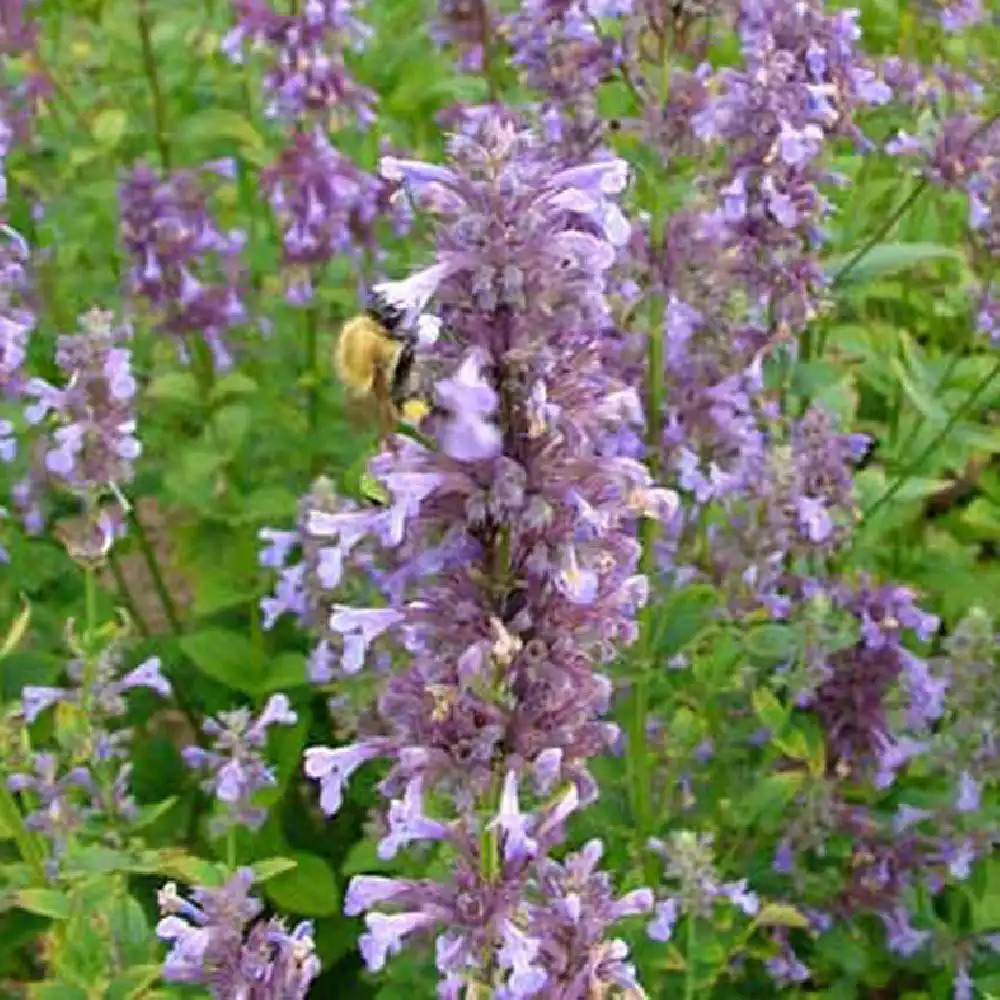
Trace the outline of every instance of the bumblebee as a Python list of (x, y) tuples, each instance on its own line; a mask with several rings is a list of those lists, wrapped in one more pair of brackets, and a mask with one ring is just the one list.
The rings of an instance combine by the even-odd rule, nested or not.
[(405, 327), (405, 313), (373, 292), (368, 296), (364, 313), (347, 321), (342, 328), (336, 344), (333, 359), (335, 371), (345, 388), (356, 397), (374, 403), (382, 433), (392, 431), (400, 421), (417, 427), (432, 409), (417, 388), (416, 357), (417, 335)]

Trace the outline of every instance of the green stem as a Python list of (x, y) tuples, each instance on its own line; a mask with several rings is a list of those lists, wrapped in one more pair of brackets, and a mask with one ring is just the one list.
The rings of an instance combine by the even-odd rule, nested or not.
[(175, 606), (165, 582), (154, 550), (134, 506), (128, 511), (128, 519), (134, 530), (141, 550), (153, 581), (154, 587), (173, 631), (177, 634), (182, 633), (182, 626)]
[(143, 637), (149, 637), (151, 632), (138, 607), (130, 591), (119, 559), (113, 547), (109, 555), (108, 564), (116, 583), (120, 598), (128, 612), (130, 618), (136, 625)]
[(957, 424), (971, 409), (1000, 373), (1000, 361), (998, 361), (973, 389), (967, 398), (952, 414), (942, 429), (915, 458), (906, 467), (897, 477), (891, 485), (863, 514), (857, 528), (858, 532), (867, 525), (878, 511), (894, 498), (899, 491), (914, 474), (920, 470), (923, 465), (949, 435)]
[[(655, 652), (653, 641), (655, 614), (653, 602), (649, 601), (640, 616), (640, 640), (632, 680), (631, 698), (627, 710), (627, 767), (630, 807), (634, 823), (638, 856), (644, 856), (646, 843), (652, 831), (651, 768), (646, 743), (646, 721), (649, 709), (649, 686)], [(664, 303), (660, 295), (650, 297), (650, 308), (647, 336), (647, 463), (654, 481), (658, 476), (662, 431), (662, 415), (665, 393), (663, 326)], [(659, 527), (654, 519), (645, 518), (640, 527), (641, 544), (640, 571), (651, 582), (656, 574), (655, 545)], [(662, 244), (662, 220), (659, 212), (654, 212), (651, 226), (651, 241), (656, 248)]]
[(306, 358), (307, 418), (307, 450), (310, 474), (313, 478), (319, 473), (322, 457), (317, 446), (320, 406), (319, 348), (320, 307), (317, 303), (309, 306), (306, 312)]
[(696, 995), (696, 981), (694, 956), (697, 936), (695, 915), (689, 913), (687, 921), (686, 959), (685, 966), (685, 1000), (693, 1000)]
[(496, 70), (495, 51), (492, 34), (493, 30), (487, 0), (479, 0), (480, 25), (481, 31), (480, 43), (482, 50), (482, 60), (483, 74), (487, 82), (489, 99), (489, 104), (498, 104), (500, 88)]
[(26, 827), (21, 811), (16, 802), (5, 781), (0, 781), (0, 821), (11, 833), (22, 859), (31, 871), (34, 882), (43, 886), (47, 881), (44, 865), (44, 856), (37, 839)]
[(230, 825), (227, 832), (227, 863), (230, 873), (235, 872), (236, 868), (237, 854), (236, 828), (235, 825)]
[(88, 651), (97, 629), (97, 591), (95, 570), (88, 566), (85, 572), (85, 580), (84, 584), (85, 594), (85, 641)]
[(171, 162), (167, 125), (165, 102), (151, 39), (151, 25), (147, 0), (137, 0), (137, 23), (144, 69), (150, 89), (156, 143), (163, 170), (169, 170)]

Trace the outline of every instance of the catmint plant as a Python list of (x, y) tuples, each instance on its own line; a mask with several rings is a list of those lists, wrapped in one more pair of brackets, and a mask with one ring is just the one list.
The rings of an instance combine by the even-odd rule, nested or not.
[[(358, 878), (349, 892), (349, 910), (368, 913), (361, 952), (374, 970), (416, 930), (435, 931), (443, 995), (458, 996), (463, 984), (502, 982), (518, 996), (527, 985), (567, 995), (603, 986), (636, 989), (621, 943), (598, 941), (605, 926), (626, 914), (648, 911), (652, 894), (580, 899), (596, 935), (584, 954), (551, 949), (548, 928), (559, 912), (548, 881), (562, 879), (560, 863), (548, 858), (568, 814), (598, 795), (586, 761), (613, 740), (616, 727), (601, 721), (612, 687), (597, 668), (636, 638), (635, 615), (646, 599), (646, 583), (637, 571), (639, 516), (672, 517), (677, 497), (653, 484), (642, 465), (613, 451), (617, 433), (642, 416), (635, 392), (601, 362), (601, 338), (611, 321), (603, 291), (607, 273), (630, 230), (615, 200), (628, 179), (624, 163), (612, 158), (561, 170), (532, 135), (489, 116), (476, 130), (452, 136), (450, 166), (384, 159), (382, 174), (401, 183), (418, 208), (439, 217), (436, 258), (421, 272), (375, 289), (415, 326), (432, 302), (443, 331), (424, 358), (436, 378), (436, 411), (418, 439), (394, 437), (368, 467), (386, 501), (371, 508), (310, 511), (304, 533), (327, 549), (325, 586), (333, 588), (352, 553), (375, 542), (374, 557), (362, 564), (386, 603), (370, 607), (330, 606), (328, 655), (350, 672), (359, 669), (372, 646), (398, 647), (402, 662), (382, 686), (374, 731), (349, 747), (307, 749), (305, 772), (320, 783), (320, 805), (328, 814), (338, 811), (349, 776), (366, 761), (385, 757), (392, 767), (382, 787), (390, 801), (380, 851), (388, 858), (413, 841), (441, 842), (458, 858), (453, 880), (444, 884)], [(594, 844), (584, 871), (592, 872), (601, 847)], [(607, 948), (608, 961), (593, 963), (596, 947)], [(529, 786), (535, 805), (521, 811)]]
[(149, 305), (158, 329), (172, 338), (183, 357), (199, 364), (207, 347), (209, 367), (222, 371), (232, 364), (228, 333), (247, 319), (240, 286), (242, 270), (241, 255), (246, 235), (240, 230), (221, 231), (209, 212), (208, 196), (214, 182), (231, 177), (232, 163), (220, 160), (197, 171), (177, 171), (163, 178), (151, 167), (139, 163), (124, 177), (120, 192), (120, 236), (131, 262), (128, 277), (129, 294)]

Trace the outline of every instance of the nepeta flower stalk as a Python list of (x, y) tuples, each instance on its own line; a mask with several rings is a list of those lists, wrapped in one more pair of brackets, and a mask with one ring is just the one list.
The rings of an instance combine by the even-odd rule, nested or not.
[(815, 315), (825, 284), (815, 252), (823, 238), (822, 224), (831, 209), (819, 186), (837, 179), (823, 165), (823, 150), (830, 137), (850, 136), (865, 149), (866, 142), (853, 118), (858, 108), (885, 103), (892, 94), (856, 48), (860, 34), (855, 11), (826, 12), (817, 0), (801, 3), (784, 0), (744, 0), (738, 22), (744, 67), (721, 70), (708, 86), (715, 94), (692, 119), (692, 127), (701, 140), (725, 142), (729, 155), (726, 175), (719, 189), (718, 224), (724, 227), (748, 296), (773, 325), (783, 324), (796, 331)]
[(183, 750), (184, 762), (193, 769), (208, 773), (202, 786), (222, 804), (224, 810), (215, 825), (220, 829), (242, 824), (254, 830), (266, 819), (266, 811), (252, 801), (258, 791), (275, 784), (275, 775), (262, 756), (269, 728), (274, 725), (295, 725), (297, 714), (290, 709), (288, 698), (280, 693), (270, 698), (256, 720), (247, 708), (220, 713), (217, 719), (208, 719), (202, 727), (213, 742), (212, 750), (192, 745)]
[(321, 128), (308, 131), (296, 131), (275, 166), (262, 172), (262, 183), (283, 233), (283, 258), (287, 275), (286, 293), (290, 302), (303, 305), (312, 299), (316, 269), (338, 255), (353, 257), (360, 263), (376, 249), (375, 225), (380, 218), (391, 217), (400, 228), (406, 221), (398, 207), (401, 203), (391, 201), (391, 186), (381, 179), (364, 172), (332, 145)]
[(58, 865), (70, 838), (90, 817), (102, 817), (103, 821), (127, 822), (135, 816), (136, 808), (127, 788), (130, 772), (129, 748), (132, 732), (120, 724), (127, 710), (126, 694), (139, 689), (147, 689), (166, 699), (171, 693), (171, 683), (162, 675), (160, 660), (153, 656), (131, 670), (125, 670), (121, 635), (95, 653), (79, 649), (74, 638), (74, 655), (66, 669), (68, 683), (62, 687), (28, 685), (22, 689), (20, 715), (24, 725), (32, 725), (41, 714), (59, 704), (76, 720), (61, 735), (58, 750), (33, 753), (9, 780), (12, 791), (34, 791), (40, 805), (26, 818), (30, 828), (43, 832), (51, 845), (50, 869)]
[(304, 0), (300, 14), (279, 14), (261, 0), (235, 0), (234, 6), (239, 16), (238, 25), (223, 39), (222, 50), (236, 63), (242, 62), (245, 43), (250, 41), (252, 50), (263, 49), (269, 52), (271, 63), (263, 82), (269, 100), (264, 113), (292, 122), (303, 122), (312, 117), (322, 128), (336, 128), (355, 123), (364, 127), (374, 122), (375, 94), (352, 78), (343, 58), (346, 51), (361, 47), (371, 34), (370, 29), (354, 15), (352, 0)]
[[(24, 388), (25, 380), (23, 371), (29, 338), (35, 324), (35, 317), (29, 303), (29, 248), (21, 235), (8, 226), (0, 225), (0, 398), (17, 397)], [(13, 457), (13, 442), (9, 438), (10, 429), (4, 423), (0, 428), (0, 461), (9, 462)]]
[[(615, 908), (583, 895), (580, 921), (593, 920), (594, 935), (568, 954), (551, 943), (559, 912), (555, 898), (533, 888), (554, 863), (544, 859), (566, 814), (597, 795), (586, 761), (613, 741), (616, 728), (599, 721), (609, 702), (611, 683), (596, 670), (636, 638), (636, 614), (646, 599), (647, 583), (638, 573), (637, 517), (673, 515), (677, 497), (654, 487), (644, 466), (614, 451), (622, 431), (642, 418), (636, 393), (602, 362), (603, 338), (610, 328), (606, 275), (630, 228), (614, 201), (627, 179), (625, 164), (613, 158), (560, 170), (531, 136), (489, 117), (473, 134), (452, 137), (449, 167), (386, 158), (382, 173), (402, 182), (419, 207), (438, 218), (436, 260), (423, 271), (377, 289), (414, 324), (433, 298), (445, 330), (427, 357), (439, 407), (424, 429), (432, 445), (396, 437), (368, 468), (387, 499), (383, 506), (335, 513), (318, 509), (307, 518), (306, 532), (338, 556), (326, 561), (339, 569), (365, 545), (376, 544), (368, 570), (387, 604), (368, 608), (334, 605), (329, 621), (345, 665), (359, 668), (371, 647), (395, 640), (406, 654), (378, 700), (376, 728), (352, 747), (308, 749), (305, 771), (320, 783), (322, 808), (335, 812), (352, 771), (374, 757), (388, 758), (388, 855), (413, 840), (446, 841), (462, 858), (451, 885), (405, 885), (402, 913), (369, 912), (364, 950), (373, 969), (412, 931), (439, 927), (438, 959), (443, 995), (454, 997), (463, 981), (504, 982), (512, 996), (530, 995), (517, 985), (526, 976), (546, 996), (572, 996), (630, 981), (620, 943), (598, 941), (599, 932), (621, 913), (647, 910), (652, 896)], [(519, 791), (531, 776), (539, 801), (533, 813), (521, 811)], [(391, 887), (357, 902), (359, 911), (397, 894)]]
[(118, 487), (131, 481), (134, 461), (142, 451), (136, 432), (135, 399), (137, 387), (131, 371), (130, 331), (128, 326), (115, 324), (113, 314), (95, 309), (80, 318), (81, 333), (58, 338), (56, 362), (66, 381), (60, 388), (35, 377), (28, 381), (23, 393), (31, 402), (25, 411), (29, 424), (38, 425), (48, 418), (53, 426), (44, 444), (44, 469), (52, 480), (84, 498), (93, 498), (108, 486)]
[(165, 980), (207, 986), (216, 1000), (303, 1000), (319, 972), (310, 923), (302, 922), (289, 932), (277, 918), (261, 918), (262, 905), (249, 894), (254, 874), (248, 869), (240, 869), (222, 888), (199, 888), (192, 893), (193, 902), (180, 896), (174, 883), (167, 883), (157, 895), (162, 917), (157, 926), (157, 935), (171, 946), (162, 970)]
[(207, 165), (197, 172), (178, 170), (164, 178), (147, 166), (139, 164), (125, 178), (120, 191), (120, 229), (122, 241), (131, 258), (129, 292), (150, 304), (160, 330), (174, 338), (183, 356), (197, 355), (202, 341), (209, 348), (215, 369), (222, 370), (232, 364), (226, 333), (247, 319), (239, 285), (241, 273), (240, 257), (246, 236), (240, 231), (221, 232), (210, 215), (208, 201), (210, 178), (231, 176), (231, 164), (225, 161)]

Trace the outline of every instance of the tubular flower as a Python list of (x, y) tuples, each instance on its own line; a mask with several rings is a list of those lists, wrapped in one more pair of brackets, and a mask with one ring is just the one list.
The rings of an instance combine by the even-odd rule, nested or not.
[[(331, 813), (340, 805), (345, 779), (368, 758), (387, 757), (393, 765), (382, 787), (388, 797), (391, 850), (417, 838), (461, 840), (481, 824), (477, 804), (503, 787), (497, 818), (484, 833), (503, 847), (509, 865), (540, 864), (562, 821), (558, 805), (520, 814), (516, 780), (536, 767), (545, 787), (566, 786), (565, 810), (591, 802), (597, 793), (586, 762), (613, 742), (617, 728), (602, 722), (612, 685), (597, 669), (635, 639), (637, 614), (647, 598), (647, 581), (638, 572), (638, 517), (673, 517), (678, 498), (654, 485), (643, 465), (616, 452), (616, 441), (643, 416), (635, 392), (601, 362), (610, 323), (606, 292), (609, 269), (630, 228), (615, 201), (628, 180), (624, 162), (610, 159), (559, 170), (532, 136), (489, 116), (477, 130), (453, 138), (447, 167), (386, 158), (382, 174), (401, 183), (418, 207), (438, 218), (436, 259), (421, 273), (377, 287), (384, 298), (417, 324), (433, 301), (443, 331), (425, 362), (436, 383), (436, 407), (423, 428), (426, 443), (398, 436), (368, 466), (385, 500), (364, 512), (315, 510), (305, 531), (344, 557), (368, 551), (367, 574), (383, 594), (384, 605), (367, 609), (332, 604), (327, 625), (342, 636), (344, 671), (361, 670), (375, 648), (405, 650), (404, 663), (390, 675), (377, 702), (374, 734), (349, 748), (307, 750), (306, 771), (322, 784), (321, 804)], [(493, 921), (488, 936), (513, 972), (529, 981), (580, 982), (541, 947), (519, 941), (508, 926)], [(370, 934), (362, 943), (374, 969), (410, 934), (444, 918), (434, 909), (370, 917)], [(460, 981), (475, 949), (448, 940), (438, 951), (445, 987)], [(615, 942), (590, 948), (591, 965), (625, 981), (621, 949)], [(518, 889), (530, 876), (519, 872), (503, 890), (515, 930)]]

